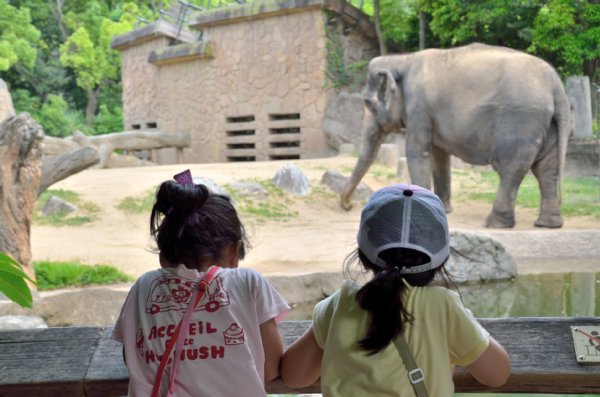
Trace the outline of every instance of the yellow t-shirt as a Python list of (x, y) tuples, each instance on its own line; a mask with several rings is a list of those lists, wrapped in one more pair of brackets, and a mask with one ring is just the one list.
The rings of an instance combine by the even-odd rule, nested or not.
[[(315, 306), (313, 317), (313, 324), (316, 341), (324, 351), (321, 372), (321, 389), (324, 397), (340, 397), (415, 396), (414, 389), (408, 379), (407, 371), (399, 354), (393, 343), (375, 355), (368, 355), (358, 347), (358, 341), (364, 337), (369, 323), (368, 313), (359, 307), (355, 297), (360, 286), (346, 280), (339, 290)], [(414, 322), (406, 327), (404, 336), (418, 365), (424, 372), (427, 391), (430, 396), (439, 397), (452, 396), (454, 391), (452, 376), (454, 364), (466, 366), (474, 362), (485, 350), (489, 343), (489, 335), (462, 303), (457, 293), (442, 287), (408, 287), (405, 297), (405, 306), (414, 317)]]

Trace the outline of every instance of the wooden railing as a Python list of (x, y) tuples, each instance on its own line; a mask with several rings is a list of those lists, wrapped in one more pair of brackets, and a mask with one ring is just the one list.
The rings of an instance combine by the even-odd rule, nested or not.
[[(0, 397), (91, 396), (109, 397), (127, 395), (128, 373), (123, 361), (121, 345), (109, 338), (111, 327), (67, 327), (9, 331), (0, 331)], [(477, 392), (484, 391), (565, 394), (588, 394), (600, 392), (600, 364), (577, 364), (570, 325), (600, 326), (600, 318), (505, 318), (501, 319), (479, 319), (486, 328), (508, 350), (512, 363), (512, 371), (508, 382), (500, 389), (491, 389), (481, 385), (464, 371), (458, 370), (454, 378), (457, 392)], [(310, 321), (290, 321), (279, 324), (286, 346), (300, 336), (309, 325)], [(267, 384), (267, 393), (319, 393), (320, 387), (318, 383), (302, 390), (289, 389), (278, 380)], [(592, 354), (600, 355), (600, 350), (591, 348)]]

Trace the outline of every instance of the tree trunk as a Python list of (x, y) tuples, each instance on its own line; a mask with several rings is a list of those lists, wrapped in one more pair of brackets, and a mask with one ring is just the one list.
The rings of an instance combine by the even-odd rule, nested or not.
[(92, 126), (94, 117), (95, 116), (98, 104), (98, 98), (100, 91), (100, 87), (98, 87), (94, 90), (89, 90), (91, 89), (86, 90), (87, 103), (85, 112), (86, 116), (86, 126)]
[(55, 0), (56, 6), (54, 8), (52, 4), (53, 2), (49, 0), (48, 4), (51, 11), (54, 15), (58, 27), (61, 34), (62, 42), (66, 41), (69, 35), (63, 21), (63, 15), (62, 8), (65, 0)]
[(16, 116), (8, 118), (0, 124), (0, 251), (6, 253), (23, 266), (24, 270), (29, 277), (35, 279), (31, 261), (30, 230), (31, 222), (38, 193), (41, 176), (42, 144), (44, 136), (42, 127), (27, 113), (22, 113)]
[(423, 11), (419, 11), (419, 49), (422, 50), (426, 48), (426, 25), (427, 27), (426, 15)]
[(379, 45), (381, 55), (386, 55), (388, 52), (387, 46), (381, 30), (380, 19), (380, 7), (379, 0), (374, 0), (373, 4), (374, 6), (374, 21), (376, 33)]

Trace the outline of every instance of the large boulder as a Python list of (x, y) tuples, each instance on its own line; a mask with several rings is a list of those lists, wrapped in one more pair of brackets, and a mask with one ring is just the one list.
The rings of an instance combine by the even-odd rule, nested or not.
[[(336, 171), (328, 170), (322, 175), (321, 182), (330, 188), (334, 192), (339, 195), (342, 191), (349, 178)], [(366, 184), (364, 182), (360, 182), (357, 186), (352, 195), (352, 199), (358, 201), (364, 201), (368, 199), (373, 192), (371, 188)]]
[(331, 98), (328, 102), (325, 109), (322, 122), (322, 127), (327, 144), (332, 148), (338, 150), (341, 145), (347, 143), (353, 144), (356, 149), (360, 147), (362, 139), (362, 128), (365, 108), (363, 99), (361, 95), (356, 93), (342, 93), (337, 96)]
[(276, 173), (272, 180), (275, 185), (276, 186), (294, 195), (303, 196), (310, 194), (311, 188), (308, 179), (299, 167), (291, 163), (287, 163), (280, 169)]
[(48, 200), (44, 206), (41, 211), (43, 216), (49, 217), (50, 216), (62, 214), (66, 215), (67, 214), (78, 211), (78, 207), (56, 196), (51, 196)]
[(42, 317), (33, 315), (5, 315), (0, 317), (0, 330), (18, 330), (22, 329), (25, 330), (29, 329), (48, 328)]
[(510, 280), (517, 276), (517, 269), (514, 259), (501, 243), (487, 234), (480, 234), (458, 231), (451, 231), (450, 236), (452, 251), (450, 260), (446, 267), (450, 274), (455, 276), (457, 282), (465, 283), (472, 282), (480, 282), (504, 280)]

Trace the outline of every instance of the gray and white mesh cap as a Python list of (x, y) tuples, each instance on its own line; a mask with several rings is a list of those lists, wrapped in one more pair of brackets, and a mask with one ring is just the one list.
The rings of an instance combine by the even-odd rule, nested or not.
[(385, 267), (387, 263), (378, 256), (381, 252), (391, 248), (409, 248), (417, 250), (426, 254), (431, 258), (430, 262), (422, 265), (401, 269), (400, 273), (407, 274), (419, 273), (442, 266), (450, 254), (449, 243), (449, 233), (447, 219), (442, 202), (435, 194), (428, 190), (415, 185), (401, 184), (395, 184), (381, 189), (372, 194), (368, 202), (361, 212), (360, 226), (357, 236), (358, 246), (370, 261), (381, 267)]

